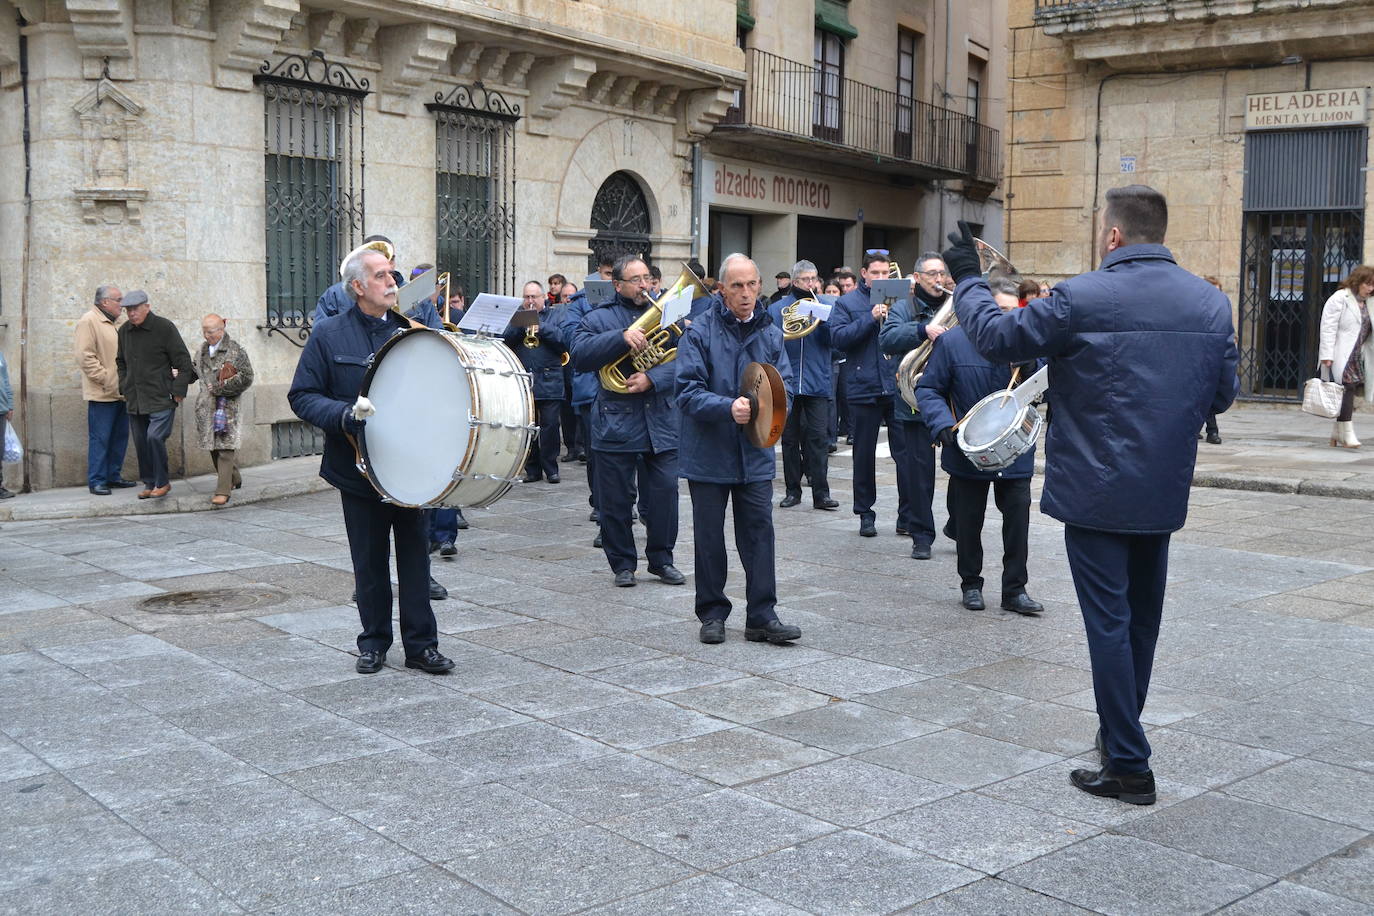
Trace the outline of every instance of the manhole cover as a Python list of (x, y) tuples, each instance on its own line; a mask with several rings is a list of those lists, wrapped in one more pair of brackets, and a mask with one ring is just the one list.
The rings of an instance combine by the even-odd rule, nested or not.
[(270, 607), (281, 603), (288, 597), (286, 593), (272, 588), (251, 587), (197, 590), (171, 593), (153, 596), (143, 600), (140, 605), (143, 609), (153, 613), (185, 615), (207, 614), (244, 611)]

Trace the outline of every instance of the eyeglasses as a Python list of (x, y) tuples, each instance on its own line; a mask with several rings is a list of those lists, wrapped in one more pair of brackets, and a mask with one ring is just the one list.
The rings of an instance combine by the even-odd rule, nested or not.
[(940, 270), (936, 270), (920, 271), (919, 273), (923, 276), (934, 278), (944, 276), (952, 276), (947, 270), (942, 269)]
[(889, 257), (891, 252), (887, 249), (865, 249), (865, 255), (872, 256), (878, 256)]
[(640, 276), (628, 277), (622, 277), (620, 282), (623, 282), (636, 285), (647, 285), (651, 283), (652, 279), (651, 275), (645, 274)]

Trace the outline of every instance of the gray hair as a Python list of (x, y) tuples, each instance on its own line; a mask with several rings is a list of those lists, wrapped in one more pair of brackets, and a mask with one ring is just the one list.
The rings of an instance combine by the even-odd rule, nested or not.
[(944, 263), (943, 255), (939, 252), (933, 251), (926, 251), (920, 255), (916, 263), (918, 271), (921, 265), (930, 260), (936, 260)]
[(803, 259), (795, 263), (791, 269), (791, 280), (795, 282), (800, 274), (811, 272), (818, 273), (818, 269), (814, 263), (808, 260)]
[(385, 254), (375, 249), (363, 247), (352, 252), (344, 262), (340, 269), (341, 276), (346, 292), (350, 298), (356, 301), (358, 297), (353, 285), (355, 281), (361, 284), (366, 285), (367, 273), (364, 264), (364, 258), (368, 255), (375, 254), (385, 258)]
[(107, 294), (112, 285), (99, 285), (96, 289), (94, 297), (94, 304), (100, 305), (107, 296)]
[(756, 262), (751, 258), (744, 254), (739, 252), (733, 252), (725, 256), (721, 262), (716, 278), (723, 283), (727, 269), (731, 262), (737, 260), (744, 260), (753, 265), (756, 271), (758, 270)]

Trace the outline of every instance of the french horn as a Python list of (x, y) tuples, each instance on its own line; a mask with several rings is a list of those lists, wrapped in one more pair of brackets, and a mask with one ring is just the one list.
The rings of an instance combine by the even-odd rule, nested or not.
[(813, 315), (798, 315), (799, 306), (803, 303), (817, 303), (816, 299), (812, 296), (802, 299), (798, 299), (784, 307), (780, 313), (782, 320), (782, 328), (784, 339), (789, 341), (803, 338), (815, 331), (820, 324), (820, 320)]

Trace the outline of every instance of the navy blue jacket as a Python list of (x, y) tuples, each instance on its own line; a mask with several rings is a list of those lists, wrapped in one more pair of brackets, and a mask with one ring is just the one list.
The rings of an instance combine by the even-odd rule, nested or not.
[(1046, 440), (1046, 474), (1041, 511), (1068, 524), (1117, 533), (1168, 533), (1183, 527), (1196, 455), (1196, 433), (1208, 413), (1226, 411), (1238, 391), (1237, 352), (1229, 302), (1219, 290), (1178, 266), (1165, 246), (1147, 244), (1122, 247), (1108, 254), (1098, 270), (1060, 282), (1048, 296), (1002, 314), (981, 278), (966, 278), (955, 291), (958, 320), (980, 353), (994, 361), (1016, 361), (1048, 356), (1053, 414)]
[[(833, 399), (831, 332), (828, 321), (823, 321), (807, 337), (783, 341), (792, 369), (792, 390), (798, 395)], [(796, 301), (794, 296), (789, 294), (774, 302), (768, 309), (768, 313), (774, 324), (781, 330), (783, 325), (782, 310)]]
[[(569, 366), (572, 370), (571, 402), (574, 407), (583, 407), (594, 403), (601, 388), (597, 372), (580, 371), (570, 360)], [(580, 290), (566, 302), (563, 318), (565, 342), (571, 346), (582, 320), (590, 309), (585, 290)]]
[(536, 400), (560, 400), (566, 396), (562, 356), (567, 350), (565, 330), (557, 314), (550, 314), (551, 310), (546, 308), (543, 312), (536, 337), (541, 342), (539, 347), (528, 347), (523, 344), (527, 335), (526, 328), (510, 325), (503, 333), (503, 339), (532, 377), (533, 395)]
[(743, 427), (734, 421), (730, 407), (739, 396), (741, 376), (749, 362), (774, 364), (784, 379), (789, 409), (794, 392), (792, 371), (785, 351), (782, 332), (769, 318), (765, 301), (759, 301), (750, 320), (741, 323), (720, 301), (699, 315), (679, 342), (677, 362), (677, 398), (682, 410), (682, 446), (679, 458), (679, 473), (683, 478), (704, 482), (734, 484), (772, 480), (775, 476), (775, 450), (756, 447), (747, 440)]
[[(951, 427), (985, 396), (1006, 389), (1012, 375), (1008, 364), (993, 364), (977, 352), (962, 327), (954, 327), (937, 338), (915, 392), (920, 411), (917, 415), (927, 426), (932, 440), (943, 430)], [(1035, 447), (1031, 448), (1007, 468), (1000, 471), (989, 471), (975, 466), (955, 444), (941, 448), (941, 465), (947, 473), (959, 477), (986, 480), (1001, 478), (1027, 478), (1033, 476)], [(1039, 366), (1030, 366), (1027, 371), (1034, 372)]]
[(843, 351), (846, 357), (841, 369), (841, 379), (846, 397), (850, 403), (872, 403), (895, 394), (895, 375), (898, 362), (881, 351), (879, 344), (880, 324), (871, 316), (872, 306), (869, 300), (870, 286), (861, 280), (856, 288), (840, 297), (833, 310), (830, 320), (831, 343), (834, 350)]
[[(357, 469), (354, 449), (344, 436), (343, 418), (358, 397), (370, 357), (394, 334), (410, 326), (394, 311), (387, 311), (384, 323), (376, 326), (355, 305), (346, 311), (315, 324), (302, 352), (287, 397), (293, 411), (299, 418), (325, 431), (325, 443), (319, 475), (338, 489), (366, 498), (380, 499), (380, 495)], [(427, 396), (432, 393), (416, 392)]]
[[(665, 452), (678, 448), (679, 420), (673, 385), (677, 369), (673, 361), (651, 368), (646, 374), (652, 383), (650, 390), (641, 394), (622, 394), (599, 387), (591, 417), (591, 444), (594, 449), (609, 452)], [(600, 369), (629, 352), (622, 335), (644, 309), (618, 294), (609, 303), (590, 310), (583, 318), (574, 335), (572, 345), (572, 364), (577, 372), (590, 372), (595, 380)]]
[[(342, 281), (331, 285), (320, 297), (312, 317), (312, 326), (320, 323), (324, 318), (331, 317), (345, 312), (354, 305), (355, 301), (348, 294)], [(432, 329), (442, 329), (442, 323), (435, 305), (427, 299), (415, 305), (406, 315)], [(404, 284), (401, 274), (396, 271), (391, 271), (399, 289)]]
[[(902, 358), (910, 351), (929, 339), (926, 332), (927, 326), (935, 310), (918, 297), (896, 301), (892, 306), (879, 334), (879, 343), (881, 351), (895, 358), (894, 376)], [(897, 419), (909, 422), (921, 422), (921, 415), (914, 410), (902, 398), (894, 398), (894, 415)]]

